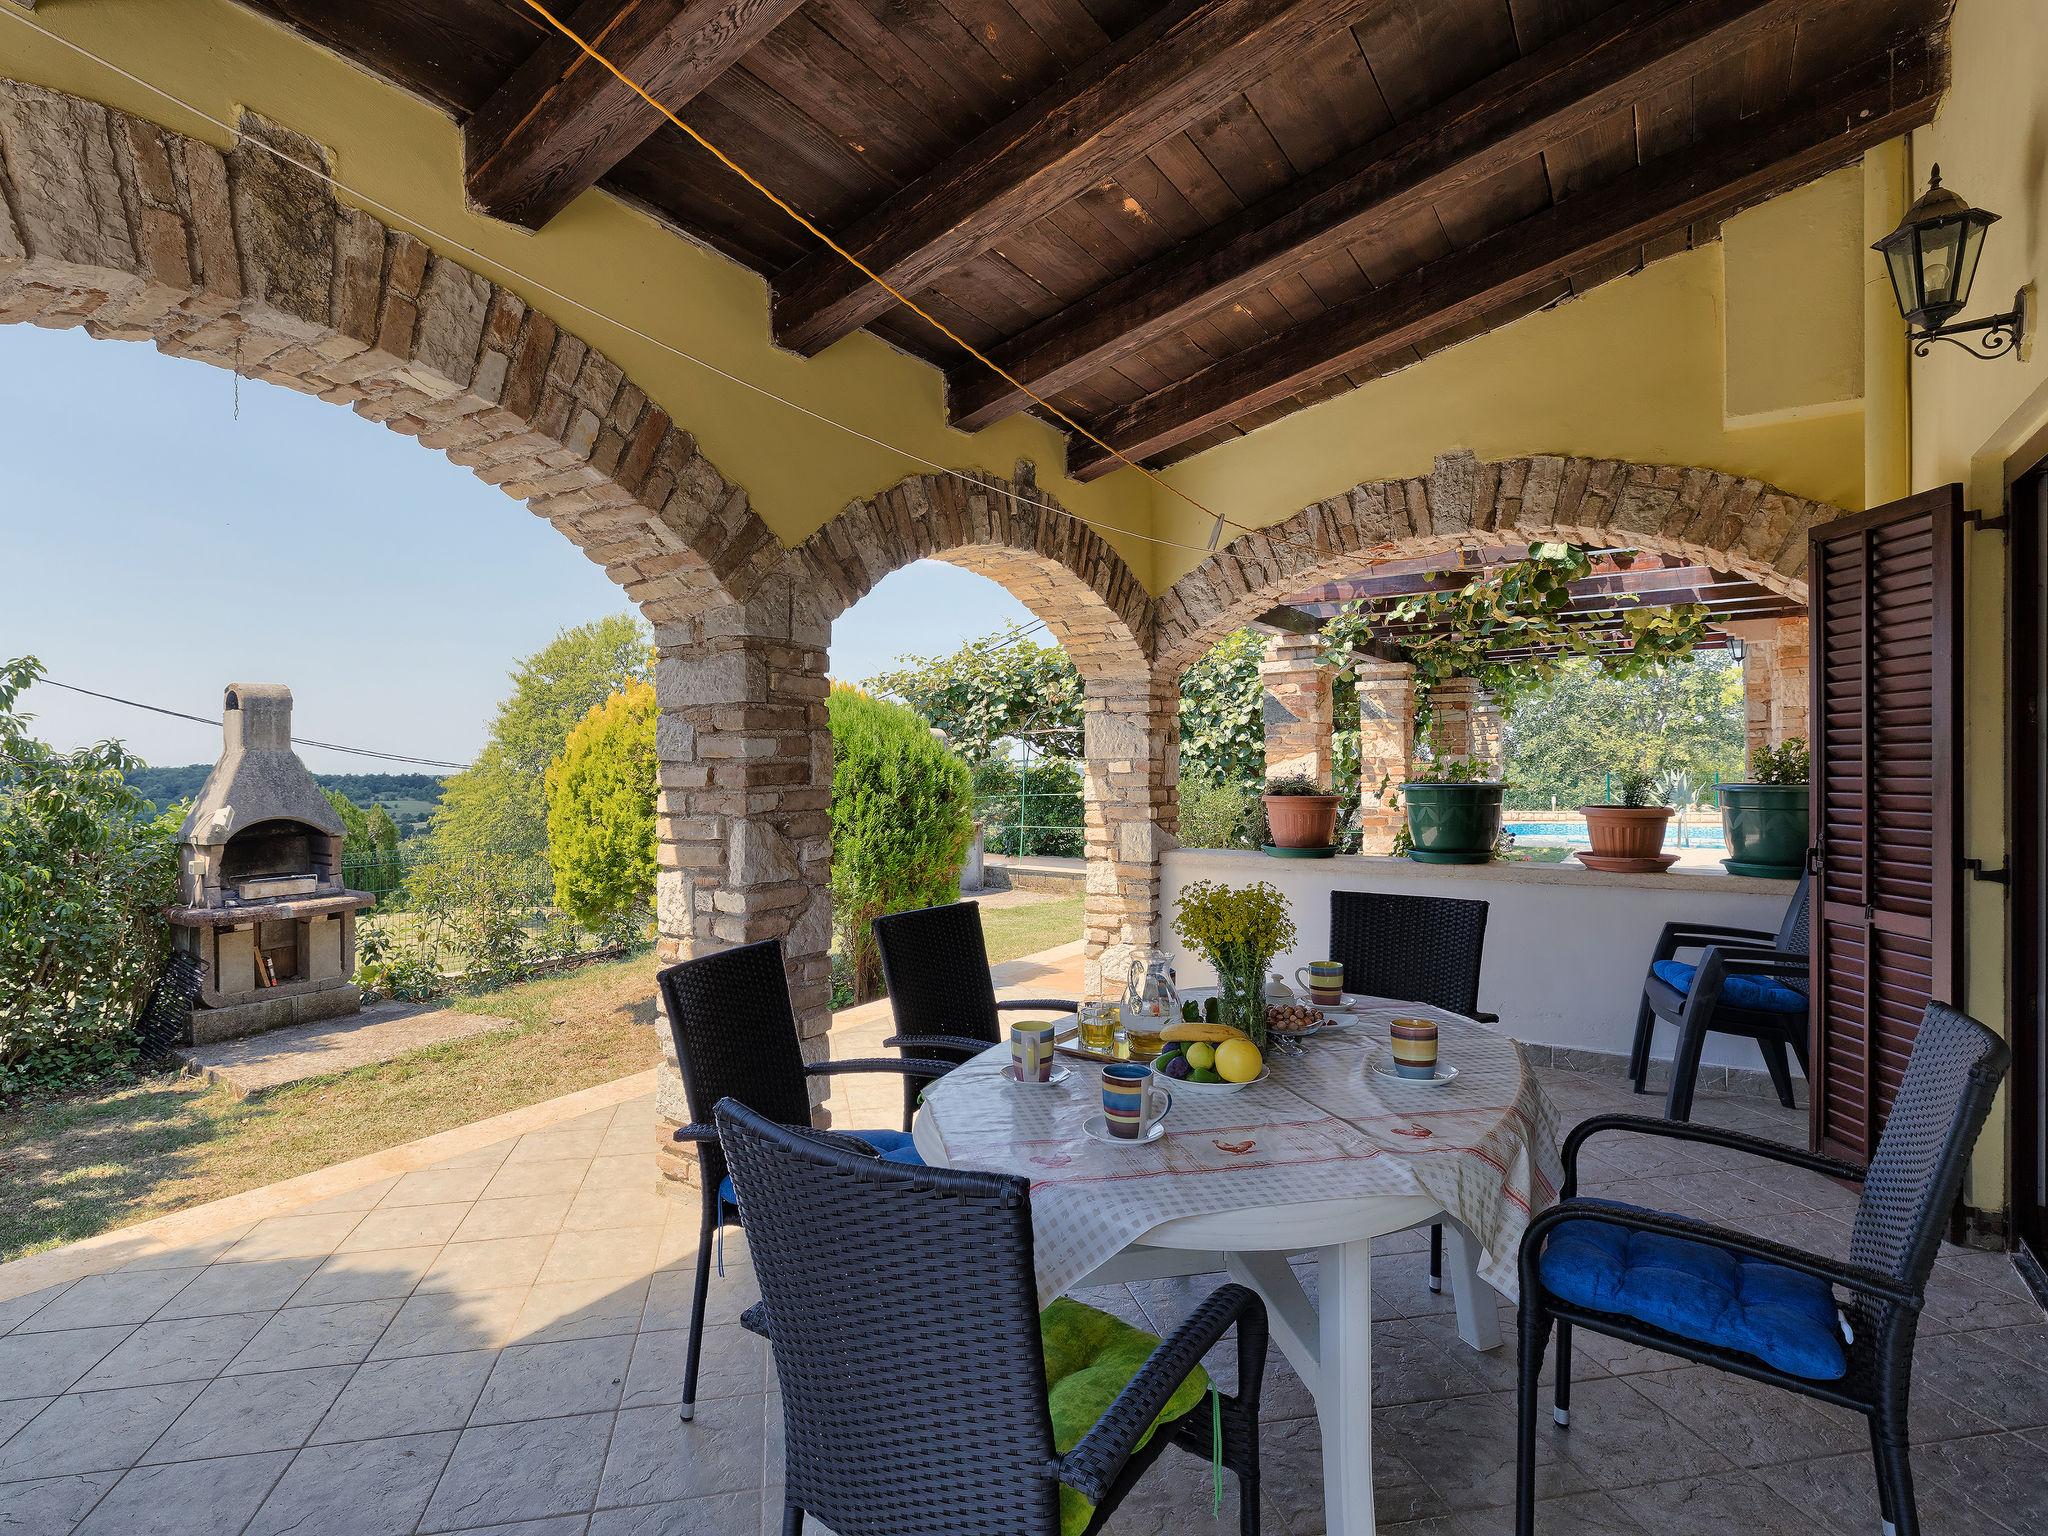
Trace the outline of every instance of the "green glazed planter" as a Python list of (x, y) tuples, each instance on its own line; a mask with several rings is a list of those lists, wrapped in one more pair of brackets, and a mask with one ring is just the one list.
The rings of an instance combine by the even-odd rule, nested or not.
[(1809, 786), (1804, 784), (1773, 785), (1751, 784), (1720, 784), (1719, 790), (1728, 854), (1721, 862), (1730, 873), (1779, 879), (1796, 879), (1804, 869), (1809, 841)]
[(1412, 844), (1408, 857), (1418, 862), (1452, 864), (1490, 863), (1500, 834), (1505, 783), (1494, 781), (1457, 783), (1408, 783), (1401, 786)]

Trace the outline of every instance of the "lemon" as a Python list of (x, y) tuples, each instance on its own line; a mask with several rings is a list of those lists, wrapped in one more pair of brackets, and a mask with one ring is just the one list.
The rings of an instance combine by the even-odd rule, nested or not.
[(1213, 1069), (1215, 1061), (1216, 1050), (1214, 1045), (1204, 1042), (1193, 1042), (1186, 1045), (1185, 1054), (1191, 1068), (1199, 1070)]
[(1246, 1040), (1227, 1040), (1214, 1048), (1214, 1069), (1226, 1082), (1250, 1082), (1258, 1077), (1263, 1065), (1261, 1056), (1256, 1047)]

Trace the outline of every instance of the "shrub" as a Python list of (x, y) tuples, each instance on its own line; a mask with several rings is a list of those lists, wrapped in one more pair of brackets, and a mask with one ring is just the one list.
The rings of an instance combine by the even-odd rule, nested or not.
[(1213, 783), (1200, 777), (1182, 780), (1179, 801), (1178, 838), (1183, 846), (1199, 848), (1241, 848), (1254, 846), (1254, 812), (1262, 816), (1264, 807), (1240, 785)]
[(961, 862), (973, 833), (971, 782), (965, 763), (939, 742), (916, 713), (849, 688), (834, 686), (828, 702), (834, 766), (832, 892), (842, 949), (852, 959), (855, 997), (862, 1002), (880, 994), (879, 962), (869, 926), (877, 915), (956, 900)]
[(655, 885), (656, 699), (652, 685), (636, 681), (591, 709), (570, 733), (562, 753), (546, 770), (548, 853), (557, 905), (593, 931), (626, 921), (651, 907)]
[(1810, 774), (1810, 750), (1804, 737), (1791, 737), (1775, 748), (1766, 745), (1755, 748), (1752, 754), (1751, 782), (1763, 785), (1803, 785), (1808, 783)]
[(60, 1088), (122, 1068), (136, 1057), (135, 1017), (167, 959), (170, 932), (160, 910), (175, 894), (175, 830), (125, 778), (141, 764), (116, 743), (105, 742), (63, 755), (30, 736), (15, 701), (43, 671), (33, 657), (0, 663), (0, 1093)]

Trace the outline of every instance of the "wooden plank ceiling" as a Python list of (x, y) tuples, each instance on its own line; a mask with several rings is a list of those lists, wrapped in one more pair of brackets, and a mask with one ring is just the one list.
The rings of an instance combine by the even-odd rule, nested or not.
[[(662, 101), (1023, 385), (1126, 455), (1155, 465), (1181, 458), (1707, 238), (1729, 213), (1853, 161), (1869, 146), (1929, 121), (1948, 78), (1944, 0), (585, 0), (549, 6)], [(479, 209), (537, 229), (588, 186), (601, 185), (769, 277), (777, 341), (809, 354), (864, 326), (947, 370), (953, 420), (975, 428), (1036, 405), (840, 259), (515, 0), (242, 0), (447, 110), (464, 128), (467, 188)], [(1070, 466), (1085, 478), (1117, 467), (1113, 454), (1075, 434)]]

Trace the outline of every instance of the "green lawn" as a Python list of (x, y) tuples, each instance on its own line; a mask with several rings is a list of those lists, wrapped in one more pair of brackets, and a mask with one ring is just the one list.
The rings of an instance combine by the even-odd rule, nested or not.
[(1027, 905), (983, 907), (981, 914), (990, 963), (997, 964), (1083, 938), (1083, 897), (1076, 896)]
[[(598, 965), (495, 992), (454, 999), (449, 1006), (511, 1018), (513, 1026), (412, 1053), (393, 1062), (308, 1081), (246, 1101), (183, 1074), (156, 1075), (122, 1088), (8, 1105), (0, 1115), (0, 1261), (268, 1184), (646, 1069), (655, 1060), (651, 957)], [(983, 912), (992, 962), (1016, 957), (1081, 937), (1079, 897)]]

